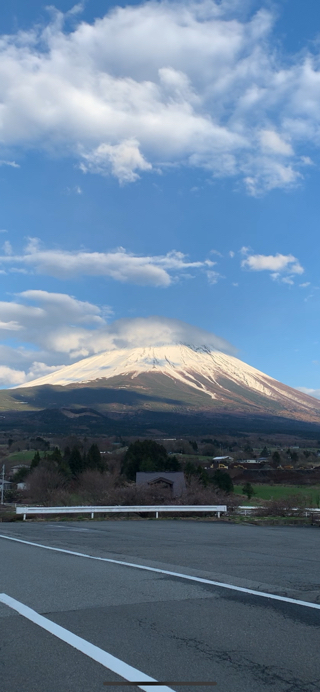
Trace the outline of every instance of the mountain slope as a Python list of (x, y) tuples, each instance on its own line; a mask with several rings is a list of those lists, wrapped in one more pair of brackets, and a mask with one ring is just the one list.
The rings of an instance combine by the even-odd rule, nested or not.
[(235, 412), (241, 414), (275, 415), (320, 423), (320, 401), (292, 389), (232, 356), (203, 347), (197, 348), (181, 344), (165, 346), (114, 350), (84, 359), (72, 365), (64, 367), (46, 376), (27, 383), (11, 393), (17, 401), (22, 396), (27, 403), (41, 408), (48, 405), (85, 404), (111, 411), (125, 412), (139, 409), (205, 412)]

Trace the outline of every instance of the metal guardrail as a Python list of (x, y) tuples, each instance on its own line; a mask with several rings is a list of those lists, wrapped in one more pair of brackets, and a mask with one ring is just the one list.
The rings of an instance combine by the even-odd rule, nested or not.
[[(26, 506), (16, 506), (16, 515), (22, 515), (25, 521), (27, 516), (36, 515), (71, 514), (90, 514), (92, 520), (96, 514), (129, 513), (147, 513), (154, 512), (157, 519), (160, 512), (184, 513), (205, 513), (214, 512), (220, 519), (221, 513), (227, 513), (228, 509), (227, 505), (152, 505), (133, 505), (131, 506), (94, 506), (52, 507), (34, 506), (30, 507)], [(239, 506), (232, 509), (236, 513), (240, 513), (246, 515), (256, 510), (265, 509), (261, 505), (259, 506)], [(304, 508), (303, 513), (307, 516), (314, 514), (320, 513), (320, 508)], [(293, 512), (302, 510), (298, 508), (289, 508)]]
[(164, 505), (154, 506), (138, 505), (136, 506), (89, 506), (61, 507), (40, 507), (16, 506), (16, 515), (23, 515), (23, 520), (26, 520), (27, 515), (66, 514), (90, 514), (92, 520), (96, 514), (101, 513), (107, 514), (110, 513), (145, 513), (154, 512), (157, 519), (160, 513), (167, 512), (204, 512), (202, 513), (215, 512), (220, 519), (221, 513), (226, 513), (228, 509), (226, 505), (173, 505)]
[[(263, 506), (262, 505), (258, 506), (239, 506), (235, 509), (241, 513), (244, 513), (245, 516), (249, 513), (256, 510), (267, 509)], [(302, 512), (306, 515), (304, 516), (308, 516), (312, 514), (320, 513), (320, 508), (303, 508)], [(301, 511), (301, 508), (295, 507), (291, 508), (287, 508), (294, 512), (299, 511)]]

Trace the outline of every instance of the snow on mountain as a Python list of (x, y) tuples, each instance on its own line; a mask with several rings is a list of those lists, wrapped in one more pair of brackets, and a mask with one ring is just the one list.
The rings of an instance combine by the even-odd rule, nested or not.
[(125, 376), (134, 382), (135, 378), (146, 373), (159, 374), (206, 394), (214, 400), (224, 400), (227, 392), (230, 398), (230, 384), (238, 385), (242, 391), (256, 392), (268, 399), (312, 409), (318, 403), (314, 399), (286, 386), (236, 358), (218, 351), (214, 351), (204, 346), (198, 348), (191, 345), (177, 344), (153, 347), (141, 347), (112, 350), (82, 360), (74, 364), (66, 366), (48, 375), (26, 383), (20, 387), (34, 387), (42, 385), (56, 385), (65, 386), (74, 384), (104, 381), (114, 377)]

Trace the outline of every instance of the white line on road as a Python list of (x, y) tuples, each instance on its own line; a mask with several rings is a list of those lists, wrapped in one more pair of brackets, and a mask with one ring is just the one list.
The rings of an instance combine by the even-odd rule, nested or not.
[[(0, 601), (21, 615), (79, 651), (127, 681), (135, 683), (139, 681), (147, 683), (157, 681), (100, 648), (94, 645), (41, 615), (34, 610), (6, 594), (2, 593), (0, 596)], [(155, 692), (173, 692), (172, 688), (160, 684), (152, 687)], [(146, 692), (150, 692), (150, 686), (137, 685)]]
[(70, 555), (94, 560), (133, 568), (178, 578), (214, 586), (247, 594), (270, 599), (320, 610), (320, 604), (313, 603), (261, 591), (241, 587), (226, 583), (211, 580), (203, 578), (170, 571), (148, 566), (113, 559), (94, 556), (82, 553), (36, 543), (0, 534), (0, 538), (52, 551)]

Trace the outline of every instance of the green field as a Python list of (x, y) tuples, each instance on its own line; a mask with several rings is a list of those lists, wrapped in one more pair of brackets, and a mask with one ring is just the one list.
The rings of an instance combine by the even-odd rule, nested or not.
[[(255, 499), (270, 500), (280, 500), (292, 496), (300, 496), (311, 505), (309, 506), (320, 507), (320, 485), (309, 486), (301, 485), (260, 485), (252, 484), (256, 494), (253, 496), (248, 504), (255, 505)], [(243, 495), (242, 489), (244, 485), (234, 485), (234, 493)]]
[[(34, 449), (32, 450), (24, 450), (10, 454), (8, 455), (7, 459), (11, 462), (23, 463), (27, 463), (31, 462), (35, 454), (35, 450)], [(40, 451), (40, 456), (43, 456), (43, 452)]]

